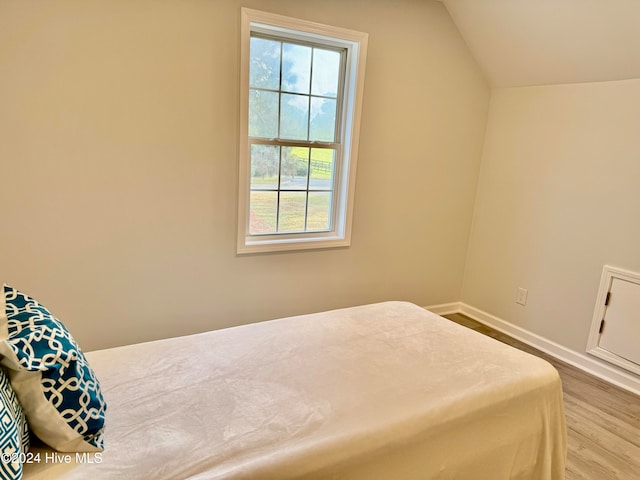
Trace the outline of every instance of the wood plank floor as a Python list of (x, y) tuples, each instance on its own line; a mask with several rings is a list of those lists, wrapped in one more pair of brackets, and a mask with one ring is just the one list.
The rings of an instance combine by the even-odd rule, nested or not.
[(603, 381), (514, 339), (481, 324), (461, 314), (453, 314), (444, 316), (453, 321), (544, 359), (554, 365), (560, 374), (563, 386), (568, 437), (568, 446), (566, 480), (640, 480), (640, 397)]

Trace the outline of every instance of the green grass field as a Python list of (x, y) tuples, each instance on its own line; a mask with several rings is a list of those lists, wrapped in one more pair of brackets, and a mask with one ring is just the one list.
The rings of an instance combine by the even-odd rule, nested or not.
[[(331, 192), (309, 192), (307, 205), (306, 179), (313, 181), (329, 181), (327, 188), (331, 188), (330, 183), (333, 177), (335, 150), (323, 148), (291, 147), (288, 154), (299, 160), (303, 170), (308, 161), (311, 167), (310, 175), (299, 174), (291, 176), (282, 175), (282, 188), (295, 188), (296, 179), (300, 191), (280, 191), (280, 204), (278, 213), (278, 193), (274, 191), (264, 191), (260, 189), (278, 190), (278, 175), (260, 176), (252, 176), (251, 180), (250, 213), (250, 230), (251, 234), (314, 231), (321, 231), (330, 229)], [(306, 231), (305, 228), (305, 209), (306, 211)], [(309, 153), (311, 157), (309, 162)]]
[[(251, 234), (270, 233), (276, 233), (276, 224), (279, 232), (301, 232), (305, 231), (304, 219), (306, 198), (306, 192), (281, 192), (280, 204), (279, 221), (276, 223), (277, 212), (277, 192), (252, 191), (251, 195), (250, 220), (250, 230)], [(330, 229), (331, 192), (310, 192), (308, 198), (306, 231), (321, 231)]]

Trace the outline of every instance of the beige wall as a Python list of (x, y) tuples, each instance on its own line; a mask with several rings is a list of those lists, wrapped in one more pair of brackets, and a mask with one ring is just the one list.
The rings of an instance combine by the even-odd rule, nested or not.
[[(493, 89), (462, 299), (466, 303), (578, 352), (585, 351), (603, 265), (608, 264), (640, 272), (640, 123), (640, 79), (616, 82), (502, 89)], [(527, 288), (529, 292), (526, 308), (515, 303), (517, 287)]]
[[(0, 256), (0, 278), (37, 297), (63, 319), (86, 350), (200, 331), (288, 315), (397, 298), (429, 305), (459, 300), (490, 91), (441, 3), (421, 0), (382, 1), (326, 0), (319, 2), (252, 0), (68, 0), (44, 1), (0, 0)], [(352, 244), (348, 249), (237, 257), (235, 253), (237, 171), (239, 12), (241, 5), (364, 31), (370, 34)]]

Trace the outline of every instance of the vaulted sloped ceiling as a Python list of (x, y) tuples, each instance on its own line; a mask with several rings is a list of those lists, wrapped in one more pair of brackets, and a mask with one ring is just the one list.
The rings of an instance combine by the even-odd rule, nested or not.
[(492, 87), (503, 87), (604, 81), (640, 78), (640, 0), (442, 0)]

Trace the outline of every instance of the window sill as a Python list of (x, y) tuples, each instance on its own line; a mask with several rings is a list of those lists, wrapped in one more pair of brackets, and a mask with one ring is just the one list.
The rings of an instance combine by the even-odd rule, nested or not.
[(262, 240), (252, 237), (239, 242), (237, 249), (238, 255), (247, 254), (251, 254), (307, 250), (346, 247), (350, 246), (350, 239), (343, 236), (325, 236), (319, 237), (296, 238), (268, 239)]

